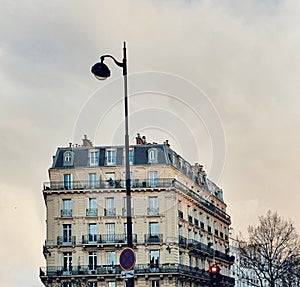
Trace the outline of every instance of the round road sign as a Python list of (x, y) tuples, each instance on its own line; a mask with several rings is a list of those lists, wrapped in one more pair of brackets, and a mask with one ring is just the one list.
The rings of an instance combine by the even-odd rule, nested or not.
[(129, 248), (125, 248), (121, 251), (120, 258), (120, 265), (123, 270), (128, 270), (132, 269), (135, 263), (135, 254), (133, 250), (134, 249)]

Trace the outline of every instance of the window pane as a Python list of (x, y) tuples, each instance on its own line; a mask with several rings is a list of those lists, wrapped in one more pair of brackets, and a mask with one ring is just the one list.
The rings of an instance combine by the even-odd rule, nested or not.
[(156, 171), (153, 171), (149, 172), (149, 186), (152, 187), (157, 187), (158, 185), (158, 172)]

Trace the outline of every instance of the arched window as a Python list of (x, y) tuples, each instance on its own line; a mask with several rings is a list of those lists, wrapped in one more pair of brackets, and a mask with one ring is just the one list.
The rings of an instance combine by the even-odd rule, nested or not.
[(150, 148), (148, 151), (148, 163), (157, 163), (158, 161), (157, 149), (155, 148)]
[(63, 157), (64, 160), (63, 165), (66, 166), (72, 166), (73, 164), (73, 152), (69, 151), (65, 151), (67, 152), (64, 152)]

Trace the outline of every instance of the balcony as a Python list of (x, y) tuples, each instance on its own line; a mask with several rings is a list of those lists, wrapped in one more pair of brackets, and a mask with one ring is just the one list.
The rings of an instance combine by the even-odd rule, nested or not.
[[(128, 208), (124, 207), (122, 209), (122, 216), (127, 216), (127, 209)], [(135, 209), (131, 208), (131, 216), (135, 215), (134, 214), (134, 210)]]
[(147, 212), (148, 215), (159, 215), (159, 208), (157, 207), (148, 207)]
[(216, 250), (214, 252), (214, 256), (227, 262), (234, 263), (235, 258), (234, 257)]
[(179, 245), (186, 247), (187, 247), (187, 238), (184, 237), (180, 235), (179, 234), (178, 239)]
[[(68, 189), (66, 190), (74, 189), (72, 190), (95, 189), (110, 189), (119, 188), (126, 189), (126, 184), (125, 180), (121, 180), (103, 181), (94, 181), (92, 186), (88, 180), (80, 180), (78, 181), (73, 181), (69, 182), (68, 186), (65, 185), (64, 181), (57, 181), (45, 182), (43, 186), (43, 190), (63, 190)], [(131, 188), (153, 188), (153, 180), (145, 179), (136, 179), (131, 182)], [(155, 180), (155, 187), (172, 187), (174, 184), (174, 178), (159, 178)]]
[(61, 217), (72, 217), (72, 209), (62, 209), (61, 212)]
[(162, 243), (163, 239), (163, 238), (162, 234), (146, 234), (144, 235), (145, 243)]
[[(82, 244), (86, 245), (103, 244), (108, 244), (123, 243), (127, 243), (127, 235), (125, 234), (89, 234), (87, 235), (83, 235), (82, 238)], [(135, 234), (133, 234), (133, 242), (137, 243), (137, 235)]]
[[(173, 187), (179, 190), (197, 201), (202, 204), (202, 206), (213, 212), (221, 218), (227, 223), (230, 224), (231, 221), (230, 216), (210, 202), (206, 200), (199, 194), (190, 189), (180, 182), (173, 178), (158, 178), (155, 182), (156, 188), (168, 188)], [(69, 182), (67, 186), (63, 181), (59, 181), (45, 182), (43, 187), (44, 191), (52, 190), (63, 190), (67, 189), (78, 190), (91, 189), (89, 181), (83, 180), (81, 181), (73, 181)], [(112, 185), (105, 181), (99, 181), (93, 182), (93, 189), (118, 189), (120, 188), (125, 190), (125, 180), (115, 180)], [(153, 180), (143, 179), (137, 179), (132, 182), (131, 187), (132, 189), (139, 188), (153, 188)]]
[(116, 212), (115, 208), (105, 208), (104, 211), (104, 216), (115, 216), (116, 214)]
[(91, 216), (89, 217), (98, 216), (98, 208), (90, 208), (86, 209), (86, 216)]
[(213, 254), (213, 250), (212, 249), (208, 247), (209, 246), (205, 244), (195, 240), (191, 239), (189, 239), (188, 242), (188, 246), (189, 248), (193, 248), (194, 250), (199, 251), (203, 253), (211, 255)]
[(64, 246), (71, 246), (76, 244), (76, 237), (74, 236), (58, 236), (57, 239), (57, 245)]
[[(72, 266), (67, 270), (62, 266), (51, 266), (40, 268), (40, 278), (43, 280), (47, 279), (47, 277), (63, 277), (70, 278), (75, 275), (88, 275), (97, 277), (98, 276), (113, 275), (114, 277), (121, 274), (122, 269), (118, 265), (114, 265), (90, 266), (86, 265), (84, 266)], [(180, 264), (171, 264), (168, 263), (164, 264), (139, 264), (135, 265), (134, 270), (135, 274), (143, 275), (156, 273), (155, 274), (177, 275), (178, 276), (182, 275), (190, 277), (192, 279), (194, 279), (208, 283), (210, 280), (210, 275), (208, 271), (194, 267), (189, 266)], [(221, 282), (222, 286), (233, 287), (235, 282), (233, 278), (224, 275), (220, 275)]]

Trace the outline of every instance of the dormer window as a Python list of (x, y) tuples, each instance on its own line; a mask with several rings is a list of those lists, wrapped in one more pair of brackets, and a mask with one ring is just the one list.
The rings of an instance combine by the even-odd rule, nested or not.
[(155, 148), (150, 148), (148, 151), (148, 163), (157, 163), (158, 161), (157, 149)]
[(107, 149), (106, 152), (106, 161), (107, 165), (116, 165), (116, 149)]
[(90, 150), (89, 153), (89, 165), (91, 166), (95, 166), (99, 165), (99, 151), (97, 150)]
[[(132, 165), (133, 165), (134, 161), (134, 150), (135, 149), (131, 148), (129, 150), (129, 164)], [(123, 162), (125, 165), (125, 151), (124, 149), (123, 158)]]
[(63, 163), (64, 166), (72, 166), (73, 164), (73, 153), (70, 151), (66, 151), (65, 153), (64, 151), (63, 158), (64, 162)]

